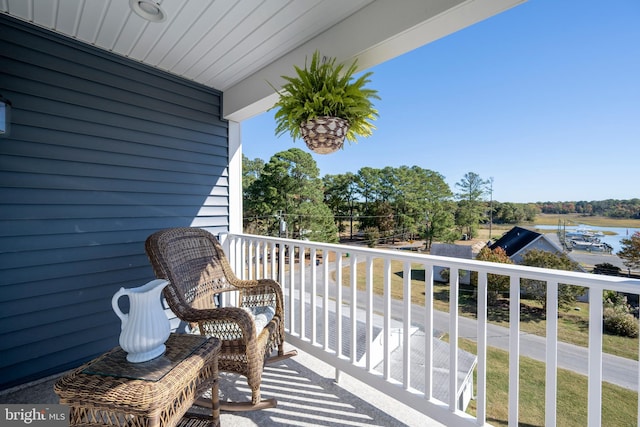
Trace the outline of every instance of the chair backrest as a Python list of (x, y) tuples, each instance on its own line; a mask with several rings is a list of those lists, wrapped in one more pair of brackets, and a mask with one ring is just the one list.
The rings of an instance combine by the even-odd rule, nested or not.
[(170, 307), (178, 317), (187, 320), (190, 309), (206, 309), (215, 308), (215, 296), (222, 292), (236, 289), (233, 285), (235, 278), (221, 246), (215, 236), (206, 230), (195, 228), (181, 227), (161, 230), (148, 237), (145, 243), (145, 249), (154, 270), (156, 277), (169, 280), (170, 284), (164, 289), (164, 294)]

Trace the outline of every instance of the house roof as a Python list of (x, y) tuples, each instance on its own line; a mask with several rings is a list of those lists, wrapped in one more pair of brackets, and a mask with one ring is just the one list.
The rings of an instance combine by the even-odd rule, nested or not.
[(506, 254), (510, 257), (517, 253), (531, 243), (542, 236), (541, 234), (521, 227), (514, 227), (489, 247), (492, 251), (498, 247), (500, 247), (505, 250)]
[(459, 258), (464, 259), (473, 259), (472, 247), (467, 245), (461, 245), (438, 243), (433, 243), (431, 246), (430, 254), (434, 255)]
[[(138, 61), (224, 92), (223, 116), (238, 122), (265, 111), (273, 105), (277, 97), (267, 81), (277, 87), (284, 83), (280, 76), (291, 74), (294, 64), (303, 65), (306, 57), (316, 50), (345, 62), (358, 58), (360, 69), (366, 69), (450, 34), (526, 1), (522, 0), (441, 0), (435, 1), (409, 0), (399, 3), (394, 0), (318, 0), (314, 1), (262, 0), (223, 1), (207, 0), (128, 0), (110, 1), (68, 0), (60, 2), (33, 0), (7, 0), (0, 3), (0, 12), (65, 35), (82, 42)], [(133, 12), (129, 3), (158, 3), (167, 14), (164, 22), (149, 22)]]

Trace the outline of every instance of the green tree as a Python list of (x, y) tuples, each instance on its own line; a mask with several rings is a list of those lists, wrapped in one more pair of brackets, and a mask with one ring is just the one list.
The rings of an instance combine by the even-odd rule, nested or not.
[(261, 159), (257, 158), (252, 161), (243, 154), (242, 161), (242, 180), (243, 200), (245, 200), (243, 204), (243, 225), (245, 232), (260, 234), (265, 230), (265, 219), (257, 216), (256, 212), (252, 210), (252, 206), (246, 202), (248, 200), (250, 200), (250, 189), (253, 184), (260, 176), (264, 168), (265, 162)]
[(419, 215), (424, 211), (424, 217), (420, 217), (424, 223), (425, 249), (430, 250), (432, 242), (435, 240), (447, 243), (453, 242), (456, 238), (458, 233), (455, 232), (455, 219), (454, 215), (455, 209), (455, 204), (453, 200), (453, 193), (441, 174), (427, 169), (422, 169), (418, 171), (416, 179), (420, 183), (417, 189), (416, 198), (420, 203), (416, 209)]
[(455, 220), (454, 216), (455, 206), (455, 201), (446, 200), (440, 200), (435, 203), (431, 204), (427, 210), (427, 219), (425, 227), (425, 250), (430, 251), (433, 240), (447, 243), (452, 243), (459, 238), (459, 234), (455, 228)]
[(540, 209), (536, 204), (532, 203), (528, 203), (524, 205), (525, 219), (525, 221), (529, 222), (533, 222), (535, 220), (536, 216), (536, 215), (540, 213)]
[(356, 183), (358, 192), (364, 199), (365, 208), (369, 203), (380, 199), (381, 190), (380, 189), (380, 171), (381, 170), (369, 167), (362, 167), (357, 173), (357, 178)]
[[(391, 208), (394, 220), (394, 235), (399, 235), (405, 238), (413, 238), (420, 235), (425, 237), (428, 250), (433, 239), (448, 242), (455, 240), (453, 212), (454, 208), (452, 203), (453, 195), (443, 176), (436, 172), (416, 166), (401, 166), (396, 168), (388, 167), (383, 169), (363, 168), (357, 173), (358, 191), (366, 201), (362, 212), (372, 213), (380, 209), (379, 202), (387, 203)], [(379, 227), (375, 220), (369, 220), (363, 215), (361, 222), (362, 228), (369, 226)], [(380, 230), (383, 236), (388, 234)], [(377, 202), (379, 206), (372, 206)]]
[(364, 211), (360, 221), (361, 230), (367, 229), (371, 233), (374, 229), (378, 231), (378, 237), (385, 240), (393, 237), (395, 222), (392, 206), (387, 202), (383, 201), (375, 201), (375, 202), (368, 204)]
[(505, 203), (495, 203), (493, 220), (497, 223), (508, 224), (518, 224), (526, 220), (526, 216), (525, 209), (523, 204), (519, 204), (507, 202)]
[[(501, 293), (508, 292), (510, 288), (510, 277), (508, 276), (489, 273), (487, 276), (488, 288), (487, 301), (489, 305), (495, 305), (498, 301)], [(492, 250), (487, 246), (484, 246), (477, 255), (476, 260), (507, 264), (513, 264), (512, 260), (508, 256), (503, 248), (499, 247)], [(478, 284), (478, 273), (472, 270), (470, 279), (472, 285), (477, 286)]]
[(467, 234), (470, 238), (475, 237), (479, 223), (482, 221), (485, 211), (485, 207), (483, 202), (483, 198), (487, 190), (487, 185), (489, 181), (483, 179), (477, 174), (473, 172), (468, 172), (455, 186), (461, 191), (455, 195), (459, 201), (456, 213), (456, 224), (460, 229), (461, 232)]
[(343, 231), (343, 222), (345, 218), (349, 218), (350, 234), (350, 238), (353, 239), (353, 222), (356, 211), (357, 203), (357, 179), (355, 175), (349, 172), (349, 173), (334, 175), (325, 175), (322, 180), (324, 187), (324, 200), (334, 215), (339, 231)]
[[(541, 250), (536, 249), (528, 251), (524, 254), (522, 264), (528, 266), (571, 271), (575, 271), (579, 270), (579, 265), (565, 254), (558, 252), (553, 253)], [(567, 284), (559, 284), (558, 289), (558, 303), (560, 308), (567, 310), (574, 304), (578, 297), (585, 293), (585, 288), (579, 286)], [(546, 310), (546, 294), (547, 283), (543, 281), (531, 279), (522, 279), (521, 283), (524, 294), (541, 303)]]
[(255, 180), (248, 190), (247, 209), (259, 217), (264, 218), (264, 233), (270, 235), (279, 235), (280, 217), (284, 217), (287, 227), (287, 237), (327, 242), (338, 242), (337, 230), (332, 213), (324, 203), (323, 187), (322, 182), (318, 177), (319, 171), (315, 161), (309, 153), (297, 148), (293, 148), (274, 154), (265, 166), (259, 178)]
[(620, 239), (621, 246), (621, 250), (617, 253), (618, 257), (622, 258), (624, 265), (631, 269), (636, 269), (640, 268), (640, 232), (635, 232), (630, 238)]
[(417, 234), (424, 236), (426, 241), (426, 249), (429, 249), (434, 237), (442, 241), (446, 241), (447, 233), (453, 226), (453, 211), (451, 202), (453, 194), (441, 175), (433, 171), (416, 166), (410, 167), (402, 166), (394, 170), (395, 178), (394, 187), (396, 191), (392, 199), (397, 220), (396, 228), (402, 233), (412, 238)]
[(367, 227), (363, 229), (363, 231), (367, 245), (367, 246), (372, 248), (376, 247), (379, 242), (380, 235), (379, 230), (375, 227)]
[(264, 160), (258, 158), (251, 160), (243, 154), (242, 161), (242, 181), (243, 193), (245, 195), (251, 185), (255, 180), (259, 178), (264, 168), (265, 164)]

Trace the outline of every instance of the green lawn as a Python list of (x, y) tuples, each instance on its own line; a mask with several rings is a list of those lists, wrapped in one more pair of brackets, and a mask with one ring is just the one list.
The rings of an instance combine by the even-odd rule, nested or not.
[[(520, 375), (519, 426), (544, 426), (545, 376), (545, 364), (525, 357), (520, 357)], [(558, 394), (557, 399), (557, 425), (565, 427), (581, 427), (587, 425), (587, 377), (560, 368), (557, 373)], [(508, 352), (490, 347), (487, 352), (487, 422), (493, 425), (507, 425), (508, 413), (509, 365)], [(602, 388), (602, 426), (637, 426), (637, 393), (605, 382)], [(476, 354), (476, 342), (461, 339), (459, 343), (460, 348)], [(472, 400), (467, 412), (475, 416), (476, 410), (476, 401)]]

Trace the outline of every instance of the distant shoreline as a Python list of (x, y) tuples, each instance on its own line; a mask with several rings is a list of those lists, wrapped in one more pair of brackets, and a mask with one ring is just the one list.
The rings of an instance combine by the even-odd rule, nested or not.
[(534, 223), (527, 224), (523, 224), (527, 226), (544, 225), (558, 225), (560, 222), (567, 226), (575, 226), (582, 224), (592, 227), (607, 227), (630, 228), (640, 228), (640, 219), (619, 219), (601, 216), (590, 216), (579, 214), (537, 214)]

